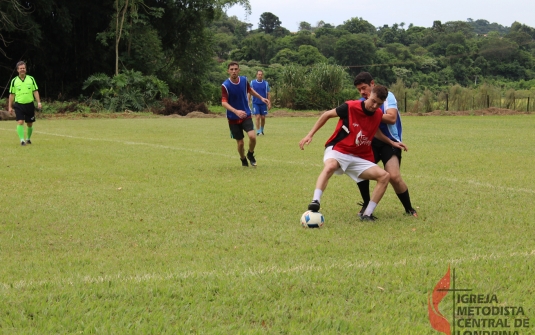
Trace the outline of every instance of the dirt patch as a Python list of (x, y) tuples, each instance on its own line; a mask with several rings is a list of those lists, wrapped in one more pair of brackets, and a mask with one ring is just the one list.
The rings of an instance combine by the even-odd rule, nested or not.
[(470, 111), (448, 111), (436, 110), (432, 112), (426, 113), (403, 113), (402, 116), (480, 116), (487, 115), (485, 116), (492, 115), (515, 115), (530, 114), (530, 112), (522, 112), (508, 109), (498, 108), (490, 107), (492, 108)]
[(275, 110), (277, 111), (269, 112), (267, 116), (270, 117), (318, 117), (325, 111), (295, 111), (279, 110)]
[(225, 115), (223, 114), (213, 114), (211, 113), (207, 114), (199, 111), (195, 111), (187, 114), (188, 115), (183, 116), (176, 114), (172, 114), (164, 117), (169, 118), (212, 118), (225, 117)]
[[(148, 113), (140, 113), (127, 110), (122, 113), (61, 113), (47, 114), (37, 113), (37, 118), (46, 119), (62, 119), (105, 118), (195, 118), (226, 118), (226, 113), (205, 113), (198, 111), (191, 112), (184, 116), (173, 114), (165, 116)], [(480, 110), (468, 111), (446, 111), (438, 110), (427, 113), (402, 113), (402, 116), (481, 116), (504, 115), (514, 115), (531, 114), (531, 112), (522, 112), (508, 109), (498, 108), (489, 108)], [(269, 111), (267, 117), (318, 117), (325, 111), (290, 111), (282, 110)], [(7, 111), (0, 111), (0, 120), (15, 120), (14, 115), (10, 115)]]

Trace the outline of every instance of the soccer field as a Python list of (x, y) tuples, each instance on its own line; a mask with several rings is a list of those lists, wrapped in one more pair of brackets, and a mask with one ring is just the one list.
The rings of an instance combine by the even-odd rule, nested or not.
[[(439, 308), (455, 334), (490, 335), (479, 331), (510, 331), (502, 334), (535, 334), (535, 248), (533, 207), (535, 203), (535, 115), (508, 116), (404, 117), (404, 138), (410, 150), (403, 154), (401, 170), (420, 218), (407, 217), (391, 186), (374, 213), (380, 219), (373, 223), (357, 220), (360, 197), (357, 187), (347, 176), (333, 176), (321, 200), (326, 222), (323, 229), (302, 229), (298, 220), (312, 198), (316, 179), (322, 168), (323, 146), (337, 122), (330, 120), (303, 152), (297, 142), (307, 134), (317, 118), (267, 118), (265, 136), (259, 137), (256, 152), (258, 167), (242, 167), (225, 119), (154, 118), (124, 119), (37, 120), (32, 138), (33, 145), (19, 146), (14, 121), (0, 123), (0, 334), (442, 334), (431, 327), (427, 299), (451, 266), (451, 287)], [(484, 307), (516, 307), (515, 313), (496, 312), (485, 316)], [(474, 325), (470, 320), (493, 319), (493, 325)], [(465, 307), (479, 308), (479, 315), (458, 315), (469, 311)]]

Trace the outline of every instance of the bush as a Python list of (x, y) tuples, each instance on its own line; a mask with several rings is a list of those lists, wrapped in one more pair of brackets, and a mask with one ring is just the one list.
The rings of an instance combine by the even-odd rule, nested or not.
[(205, 114), (210, 114), (210, 112), (204, 103), (194, 103), (186, 100), (181, 96), (178, 100), (166, 99), (163, 100), (164, 109), (153, 109), (154, 114), (166, 115), (177, 114), (183, 116), (187, 115), (191, 112), (201, 112)]
[(168, 96), (169, 92), (167, 84), (154, 76), (145, 76), (140, 72), (132, 70), (128, 70), (110, 78), (106, 75), (101, 73), (90, 76), (84, 83), (83, 89), (93, 88), (93, 93), (92, 98), (98, 100), (110, 111), (120, 111), (127, 110), (140, 111), (148, 108), (155, 103), (157, 98), (164, 98)]

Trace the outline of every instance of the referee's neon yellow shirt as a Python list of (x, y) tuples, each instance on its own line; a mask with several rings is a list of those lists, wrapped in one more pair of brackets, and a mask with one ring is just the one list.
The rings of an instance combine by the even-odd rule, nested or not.
[(38, 90), (37, 84), (32, 76), (26, 75), (24, 80), (21, 80), (19, 76), (15, 77), (11, 82), (10, 89), (10, 93), (15, 95), (15, 102), (22, 104), (27, 104), (33, 102), (34, 100), (33, 92)]

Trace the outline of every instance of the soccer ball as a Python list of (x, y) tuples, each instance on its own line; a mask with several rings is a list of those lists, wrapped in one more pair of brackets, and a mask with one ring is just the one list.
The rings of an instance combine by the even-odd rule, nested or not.
[(302, 227), (307, 228), (321, 228), (324, 224), (325, 220), (323, 214), (319, 213), (320, 212), (315, 212), (308, 210), (301, 216), (301, 223)]

